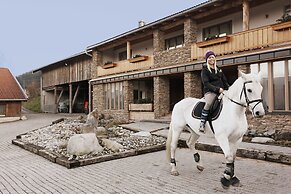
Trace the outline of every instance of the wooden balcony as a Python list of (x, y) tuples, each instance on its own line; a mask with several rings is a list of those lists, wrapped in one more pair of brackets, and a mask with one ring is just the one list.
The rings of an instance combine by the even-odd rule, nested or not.
[(289, 42), (291, 44), (291, 24), (282, 24), (283, 28), (278, 29), (278, 24), (271, 25), (262, 27), (228, 35), (227, 41), (219, 41), (214, 44), (205, 44), (209, 41), (198, 42), (193, 44), (191, 48), (191, 56), (192, 60), (200, 60), (204, 59), (205, 54), (208, 50), (212, 50), (218, 56), (234, 54), (239, 52), (243, 52), (248, 51), (259, 49), (264, 49), (268, 50), (271, 47), (280, 47), (280, 44)]
[(132, 63), (127, 60), (120, 61), (118, 62), (114, 62), (115, 66), (110, 68), (105, 69), (101, 66), (98, 66), (97, 69), (97, 76), (105, 76), (114, 74), (130, 72), (135, 71), (141, 70), (148, 69), (153, 66), (153, 56), (148, 56), (147, 60), (139, 61)]

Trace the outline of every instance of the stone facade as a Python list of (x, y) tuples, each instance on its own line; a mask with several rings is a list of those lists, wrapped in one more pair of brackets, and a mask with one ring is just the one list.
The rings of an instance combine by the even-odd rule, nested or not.
[(201, 98), (202, 96), (202, 88), (200, 76), (200, 71), (196, 71), (194, 72), (190, 72), (184, 73), (184, 96), (185, 98), (190, 97)]
[(184, 40), (185, 46), (190, 46), (195, 42), (197, 42), (197, 35), (198, 31), (196, 22), (191, 19), (189, 19), (189, 18), (185, 20), (184, 25)]
[(133, 102), (133, 85), (131, 81), (125, 81), (123, 82), (124, 102), (124, 109), (122, 110), (106, 110), (105, 103), (105, 93), (104, 88), (102, 84), (94, 85), (93, 86), (93, 109), (96, 108), (98, 109), (98, 113), (102, 113), (106, 118), (114, 116), (114, 120), (116, 120), (116, 122), (128, 122), (129, 120), (129, 104)]
[(154, 110), (155, 118), (159, 118), (169, 113), (170, 109), (170, 91), (169, 80), (168, 78), (164, 76), (159, 76), (161, 77), (154, 77)]
[(91, 73), (91, 77), (92, 79), (97, 78), (97, 66), (101, 65), (102, 63), (102, 53), (96, 50), (93, 50), (92, 54), (92, 58)]

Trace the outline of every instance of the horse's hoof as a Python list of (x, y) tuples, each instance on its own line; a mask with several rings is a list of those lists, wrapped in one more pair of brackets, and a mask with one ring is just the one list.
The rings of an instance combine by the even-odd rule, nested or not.
[(230, 180), (229, 180), (224, 177), (222, 177), (221, 180), (222, 187), (225, 189), (228, 189), (231, 184)]
[(241, 186), (240, 181), (237, 177), (232, 177), (231, 180), (231, 185), (235, 187), (240, 187)]
[(178, 176), (179, 174), (179, 172), (177, 171), (173, 171), (172, 170), (171, 175)]
[(202, 172), (204, 169), (204, 167), (200, 165), (197, 165), (197, 169)]

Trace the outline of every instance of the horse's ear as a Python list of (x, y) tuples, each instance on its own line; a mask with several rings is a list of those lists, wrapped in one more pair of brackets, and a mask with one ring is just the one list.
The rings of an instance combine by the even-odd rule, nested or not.
[(238, 69), (238, 73), (239, 77), (243, 77), (241, 78), (246, 79), (246, 74), (239, 70)]

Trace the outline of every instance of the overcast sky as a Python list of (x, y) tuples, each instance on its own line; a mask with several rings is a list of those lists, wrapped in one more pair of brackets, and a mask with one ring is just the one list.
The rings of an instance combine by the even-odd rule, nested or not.
[(48, 0), (0, 0), (0, 67), (6, 67), (10, 69), (15, 76), (19, 75), (60, 60), (64, 59), (82, 51), (88, 46), (136, 28), (139, 20), (144, 20), (147, 24), (196, 5), (207, 0), (146, 0), (142, 1), (134, 0)]

